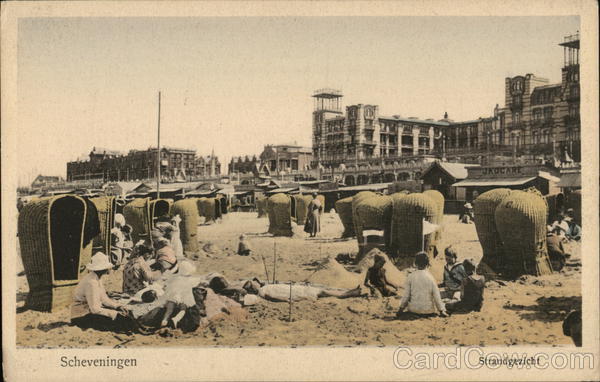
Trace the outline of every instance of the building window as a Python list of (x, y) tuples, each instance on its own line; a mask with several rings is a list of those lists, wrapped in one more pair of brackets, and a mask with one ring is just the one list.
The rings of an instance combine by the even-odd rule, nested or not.
[(533, 117), (534, 121), (538, 121), (541, 120), (542, 112), (542, 110), (538, 108), (534, 109), (533, 110)]
[(547, 107), (543, 109), (543, 114), (545, 122), (546, 121), (548, 121), (552, 119), (553, 108), (551, 107)]
[(579, 85), (574, 85), (570, 87), (570, 96), (573, 97), (579, 97)]
[(579, 115), (579, 105), (577, 104), (573, 104), (569, 105), (569, 116), (573, 118), (577, 118)]
[(512, 117), (513, 119), (513, 124), (516, 125), (520, 124), (521, 120), (521, 116), (519, 112), (514, 112)]

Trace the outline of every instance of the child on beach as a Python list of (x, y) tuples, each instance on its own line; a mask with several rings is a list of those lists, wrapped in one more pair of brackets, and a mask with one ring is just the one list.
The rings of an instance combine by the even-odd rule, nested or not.
[(438, 314), (443, 317), (447, 317), (446, 309), (441, 297), (435, 281), (428, 269), (430, 264), (428, 256), (425, 252), (418, 252), (415, 258), (415, 265), (418, 269), (409, 275), (406, 283), (404, 295), (402, 298), (397, 316), (402, 317), (404, 311), (406, 310), (420, 317), (427, 317)]
[(466, 278), (462, 280), (460, 292), (460, 301), (451, 302), (446, 304), (447, 311), (451, 313), (460, 312), (464, 313), (474, 311), (480, 311), (482, 307), (485, 281), (485, 277), (475, 274), (476, 266), (469, 260), (467, 259), (463, 261), (463, 266), (467, 276)]

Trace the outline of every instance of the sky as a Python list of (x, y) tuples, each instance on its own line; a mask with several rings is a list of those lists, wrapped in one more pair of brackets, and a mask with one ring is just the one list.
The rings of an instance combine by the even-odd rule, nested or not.
[(560, 82), (564, 50), (558, 45), (564, 37), (579, 30), (579, 17), (232, 17), (146, 18), (28, 18), (18, 20), (18, 148), (24, 159), (18, 162), (19, 184), (29, 184), (37, 174), (66, 176), (66, 162), (85, 156), (96, 146), (125, 152), (157, 145), (158, 91), (161, 91), (161, 145), (196, 149), (199, 155), (209, 155), (213, 149), (222, 162), (224, 171), (231, 156), (260, 154), (265, 144), (296, 144), (310, 146), (314, 90), (325, 87), (341, 89), (343, 107), (358, 103), (377, 104), (381, 115), (441, 119), (446, 110), (452, 120), (469, 120), (492, 115), (495, 104), (504, 105), (504, 78), (528, 73), (547, 78), (553, 83)]

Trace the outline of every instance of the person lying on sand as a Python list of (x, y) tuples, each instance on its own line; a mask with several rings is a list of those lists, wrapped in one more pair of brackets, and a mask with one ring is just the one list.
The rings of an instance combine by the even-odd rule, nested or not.
[(270, 301), (289, 302), (291, 294), (292, 301), (305, 300), (317, 300), (318, 298), (329, 297), (343, 298), (360, 297), (364, 295), (360, 285), (353, 289), (345, 289), (331, 288), (326, 286), (322, 286), (306, 284), (292, 284), (290, 294), (290, 284), (281, 283), (283, 284), (268, 284), (261, 287), (259, 291), (259, 296)]
[(475, 273), (476, 266), (469, 260), (467, 259), (463, 261), (463, 266), (466, 273), (467, 277), (462, 280), (460, 292), (460, 300), (455, 302), (446, 303), (446, 310), (451, 313), (462, 312), (480, 311), (483, 303), (483, 298), (485, 282), (485, 278), (483, 276), (477, 275)]
[(364, 282), (364, 285), (370, 289), (372, 295), (375, 295), (378, 291), (383, 297), (395, 296), (397, 291), (397, 287), (391, 283), (389, 281), (386, 276), (386, 272), (384, 266), (386, 261), (384, 257), (379, 255), (374, 255), (374, 265), (367, 270)]
[(217, 294), (228, 297), (243, 305), (247, 305), (249, 301), (254, 299), (247, 298), (248, 295), (258, 295), (260, 287), (264, 285), (264, 283), (262, 283), (255, 278), (252, 280), (244, 280), (237, 282), (231, 283), (223, 276), (219, 274), (215, 274), (208, 283), (208, 287), (212, 289)]
[(425, 252), (419, 252), (415, 257), (415, 265), (417, 269), (408, 276), (406, 283), (404, 294), (402, 298), (397, 316), (401, 318), (405, 310), (420, 317), (426, 317), (438, 314), (443, 317), (447, 317), (446, 309), (444, 303), (442, 302), (439, 290), (433, 277), (427, 268), (430, 264), (428, 256)]
[(443, 282), (437, 286), (444, 289), (441, 292), (442, 298), (452, 299), (456, 293), (460, 291), (461, 286), (463, 279), (468, 277), (462, 264), (457, 262), (457, 253), (451, 245), (445, 249), (445, 257), (446, 263), (444, 267)]
[(124, 333), (129, 333), (133, 331), (136, 326), (129, 312), (121, 303), (109, 298), (102, 282), (102, 278), (113, 266), (109, 260), (108, 256), (101, 252), (98, 252), (92, 256), (91, 263), (85, 267), (90, 271), (79, 283), (74, 292), (71, 308), (71, 324), (84, 329), (92, 328), (98, 330), (106, 330)]

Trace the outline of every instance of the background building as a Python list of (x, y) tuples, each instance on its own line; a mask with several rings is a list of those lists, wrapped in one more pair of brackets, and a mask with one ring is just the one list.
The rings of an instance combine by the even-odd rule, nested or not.
[[(67, 162), (67, 181), (74, 181), (97, 179), (101, 179), (105, 181), (134, 181), (156, 177), (157, 149), (151, 148), (144, 150), (130, 150), (126, 155), (118, 152), (94, 147), (89, 155), (90, 160)], [(196, 150), (168, 147), (161, 147), (161, 177), (163, 181), (177, 181), (192, 180), (207, 177), (214, 177), (220, 175), (220, 162), (214, 154), (204, 157), (196, 155)]]
[(549, 84), (547, 79), (528, 74), (505, 79), (505, 106), (501, 108), (497, 106), (494, 112), (496, 119), (492, 135), (492, 143), (495, 147), (512, 151), (512, 155), (526, 161), (551, 161), (562, 166), (573, 166), (581, 161), (580, 136), (579, 50), (579, 34), (565, 37), (564, 42), (560, 44), (564, 49), (564, 63), (561, 83)]
[(65, 180), (59, 176), (48, 176), (38, 175), (31, 184), (31, 190), (36, 191), (41, 191), (65, 185)]
[(228, 167), (229, 174), (234, 177), (238, 176), (251, 175), (256, 177), (263, 176), (287, 176), (302, 173), (310, 170), (313, 159), (312, 149), (296, 145), (265, 145), (262, 153), (258, 156), (246, 156), (232, 157)]
[(380, 162), (382, 166), (393, 163), (408, 164), (424, 156), (432, 156), (439, 159), (456, 162), (486, 164), (514, 162), (540, 164), (551, 163), (556, 166), (575, 166), (581, 161), (579, 103), (579, 34), (566, 37), (560, 45), (565, 49), (561, 83), (549, 85), (548, 80), (531, 74), (505, 79), (505, 106), (501, 108), (496, 104), (493, 116), (458, 122), (449, 119), (447, 112), (441, 120), (428, 119), (422, 120), (414, 117), (404, 118), (399, 115), (381, 116), (377, 105), (349, 105), (342, 113), (341, 102), (343, 96), (340, 90), (320, 89), (314, 92), (313, 130), (313, 167), (337, 170), (342, 165), (346, 170), (350, 165), (360, 169), (362, 163), (372, 168)]

